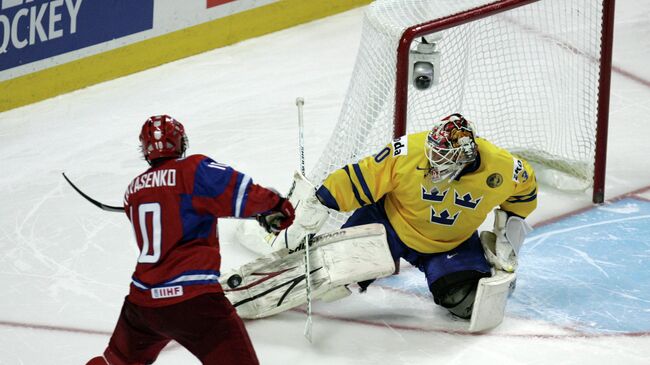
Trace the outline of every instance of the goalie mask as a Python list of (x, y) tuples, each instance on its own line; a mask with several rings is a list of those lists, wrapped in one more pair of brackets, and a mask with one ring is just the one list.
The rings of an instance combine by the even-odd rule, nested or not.
[(430, 163), (431, 168), (428, 174), (434, 183), (440, 182), (444, 180), (451, 180), (455, 179), (465, 166), (476, 160), (477, 152), (474, 129), (469, 121), (459, 114), (452, 114), (436, 124), (428, 134), (425, 144), (425, 154)]
[(157, 115), (147, 119), (142, 127), (139, 138), (143, 155), (150, 165), (153, 161), (160, 158), (175, 158), (183, 156), (184, 153), (188, 146), (188, 141), (182, 124), (172, 117), (167, 115)]

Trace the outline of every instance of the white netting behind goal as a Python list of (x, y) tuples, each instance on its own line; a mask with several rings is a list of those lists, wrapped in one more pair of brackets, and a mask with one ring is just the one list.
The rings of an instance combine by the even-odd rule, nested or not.
[[(593, 176), (601, 43), (602, 5), (599, 0), (542, 0), (521, 7), (444, 30), (435, 48), (440, 54), (440, 83), (424, 91), (416, 90), (409, 79), (407, 110), (407, 133), (428, 130), (433, 122), (457, 111), (476, 124), (479, 135), (535, 163), (562, 171), (590, 184)], [(473, 0), (377, 0), (366, 9), (361, 40), (354, 71), (338, 123), (326, 148), (309, 177), (317, 185), (329, 172), (376, 152), (393, 138), (397, 51), (400, 38), (405, 28), (501, 1)]]

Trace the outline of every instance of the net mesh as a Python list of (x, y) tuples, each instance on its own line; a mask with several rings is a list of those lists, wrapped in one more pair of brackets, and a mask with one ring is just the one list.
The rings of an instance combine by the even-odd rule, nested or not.
[[(535, 164), (574, 176), (589, 185), (593, 180), (603, 5), (599, 0), (542, 0), (534, 3), (442, 31), (435, 48), (441, 55), (439, 84), (423, 91), (415, 89), (409, 81), (407, 109), (407, 133), (429, 130), (433, 122), (453, 113), (460, 113), (475, 124), (479, 135)], [(399, 41), (405, 28), (501, 1), (469, 0), (377, 0), (368, 7), (364, 17), (361, 41), (353, 74), (339, 120), (325, 149), (309, 177), (316, 184), (320, 183), (330, 172), (378, 151), (393, 138), (397, 50)]]

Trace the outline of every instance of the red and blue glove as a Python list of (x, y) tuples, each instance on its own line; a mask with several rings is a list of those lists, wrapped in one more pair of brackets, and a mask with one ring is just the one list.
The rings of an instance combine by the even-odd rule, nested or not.
[(295, 213), (294, 208), (288, 199), (280, 198), (279, 203), (267, 213), (260, 214), (255, 217), (258, 222), (267, 232), (276, 234), (290, 226), (293, 222), (295, 218)]

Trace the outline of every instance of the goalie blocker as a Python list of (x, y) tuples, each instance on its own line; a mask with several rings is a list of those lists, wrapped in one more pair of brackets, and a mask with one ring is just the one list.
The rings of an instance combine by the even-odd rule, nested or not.
[[(344, 229), (317, 236), (310, 241), (311, 279), (311, 288), (312, 298), (328, 301), (336, 300), (351, 294), (346, 285), (357, 282), (391, 275), (395, 270), (395, 265), (387, 244), (385, 228), (380, 224), (369, 224)], [(237, 310), (240, 317), (250, 319), (267, 317), (290, 309), (306, 303), (306, 287), (304, 259), (304, 252), (289, 253), (289, 249), (285, 248), (262, 257), (222, 276), (221, 281), (225, 294)]]

